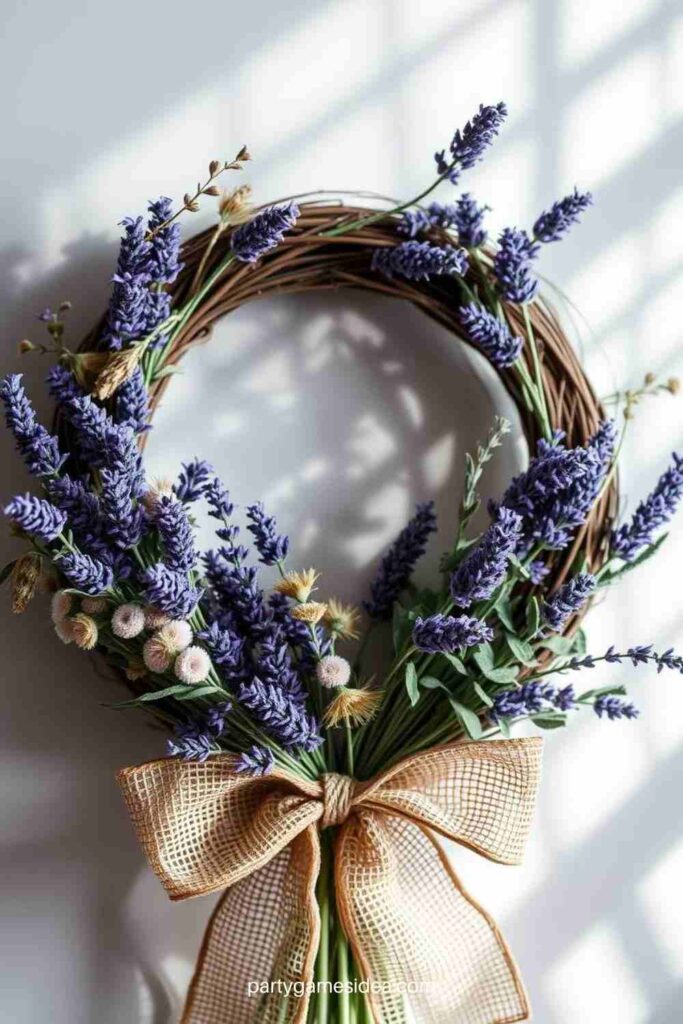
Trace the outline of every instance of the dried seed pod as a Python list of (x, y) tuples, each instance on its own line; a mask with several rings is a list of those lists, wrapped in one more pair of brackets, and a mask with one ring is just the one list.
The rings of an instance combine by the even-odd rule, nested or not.
[(37, 553), (29, 552), (18, 559), (14, 566), (12, 573), (13, 588), (12, 603), (12, 609), (15, 614), (20, 614), (24, 612), (28, 604), (34, 597), (41, 570), (41, 557)]
[(216, 160), (212, 160), (209, 165), (209, 172), (212, 179), (218, 172), (221, 169), (222, 165), (221, 161)]
[(240, 150), (235, 159), (239, 162), (243, 162), (251, 160), (250, 154), (246, 145), (244, 145)]

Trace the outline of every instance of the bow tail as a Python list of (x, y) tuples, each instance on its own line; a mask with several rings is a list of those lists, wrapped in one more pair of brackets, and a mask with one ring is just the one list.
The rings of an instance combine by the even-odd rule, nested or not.
[(309, 1001), (308, 984), (312, 978), (319, 937), (320, 923), (315, 891), (320, 864), (320, 848), (316, 829), (309, 826), (264, 866), (227, 889), (218, 903), (206, 931), (182, 1018), (181, 1024), (281, 1024), (300, 1024), (305, 1021)]
[(467, 895), (433, 835), (407, 819), (367, 809), (348, 820), (340, 831), (336, 852), (336, 894), (342, 922), (358, 962), (371, 985), (370, 998), (377, 1024), (403, 1024), (407, 1018), (423, 1024), (508, 1024), (529, 1020), (529, 1009), (522, 983), (507, 945), (491, 917)]

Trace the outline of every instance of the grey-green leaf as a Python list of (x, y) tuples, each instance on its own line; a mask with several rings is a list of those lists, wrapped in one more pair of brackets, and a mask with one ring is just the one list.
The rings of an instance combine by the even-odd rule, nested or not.
[(481, 738), (482, 732), (482, 727), (478, 715), (473, 711), (451, 697), (449, 700), (454, 712), (462, 724), (470, 738), (475, 739)]
[(405, 684), (411, 706), (415, 706), (419, 699), (418, 679), (416, 669), (413, 662), (409, 662), (406, 666), (405, 673)]

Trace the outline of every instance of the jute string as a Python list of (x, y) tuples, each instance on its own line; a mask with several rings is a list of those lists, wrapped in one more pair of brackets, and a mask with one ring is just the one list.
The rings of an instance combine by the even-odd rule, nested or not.
[[(407, 1015), (419, 1024), (508, 1024), (529, 1019), (529, 1007), (522, 983), (508, 947), (492, 919), (464, 890), (433, 833), (438, 833), (500, 864), (519, 864), (530, 826), (540, 772), (542, 740), (528, 739), (452, 744), (407, 758), (367, 783), (332, 773), (310, 783), (279, 769), (263, 779), (235, 773), (233, 755), (218, 755), (202, 763), (165, 759), (122, 770), (118, 777), (135, 829), (151, 865), (172, 899), (177, 900), (225, 889), (208, 926), (182, 1018), (183, 1024), (300, 1024), (305, 1021), (320, 928), (315, 889), (320, 866), (319, 829), (334, 826), (335, 891), (340, 920), (369, 987), (373, 1015), (378, 1024), (402, 1024)], [(248, 985), (266, 982), (298, 983), (302, 993), (250, 995)]]

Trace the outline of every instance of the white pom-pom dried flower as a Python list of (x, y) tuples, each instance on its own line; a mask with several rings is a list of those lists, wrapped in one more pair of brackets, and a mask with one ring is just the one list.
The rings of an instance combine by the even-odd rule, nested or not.
[(196, 684), (204, 681), (208, 676), (211, 666), (211, 662), (209, 656), (205, 650), (197, 646), (190, 646), (180, 653), (177, 657), (174, 664), (174, 671), (179, 680), (187, 684)]
[(168, 670), (173, 660), (173, 655), (166, 644), (156, 633), (145, 642), (143, 649), (143, 657), (144, 663), (149, 670), (154, 673), (161, 674)]
[(329, 655), (322, 658), (316, 665), (316, 676), (321, 685), (331, 689), (346, 685), (350, 679), (351, 671), (351, 666), (347, 660), (337, 655)]
[(96, 615), (104, 613), (107, 609), (108, 603), (106, 599), (101, 597), (86, 597), (81, 600), (81, 610), (89, 615)]
[(148, 630), (154, 630), (160, 628), (170, 621), (170, 615), (157, 609), (152, 606), (147, 606), (144, 608), (145, 620), (145, 628)]
[(111, 624), (112, 632), (117, 636), (123, 639), (131, 639), (137, 636), (143, 631), (145, 623), (145, 617), (143, 609), (140, 605), (132, 603), (128, 603), (118, 606), (112, 616)]
[(73, 640), (80, 649), (87, 650), (91, 650), (96, 646), (98, 639), (98, 628), (94, 619), (82, 612), (77, 614), (69, 619), (71, 626)]
[(168, 622), (159, 629), (157, 636), (166, 643), (170, 652), (176, 654), (186, 649), (191, 644), (193, 637), (192, 629), (189, 623), (183, 620), (173, 620)]
[(54, 624), (55, 631), (60, 640), (65, 644), (70, 644), (74, 641), (72, 621), (66, 617), (55, 621)]
[(51, 604), (51, 615), (53, 623), (56, 625), (62, 622), (68, 615), (72, 607), (73, 601), (73, 596), (64, 590), (60, 590), (53, 594)]

